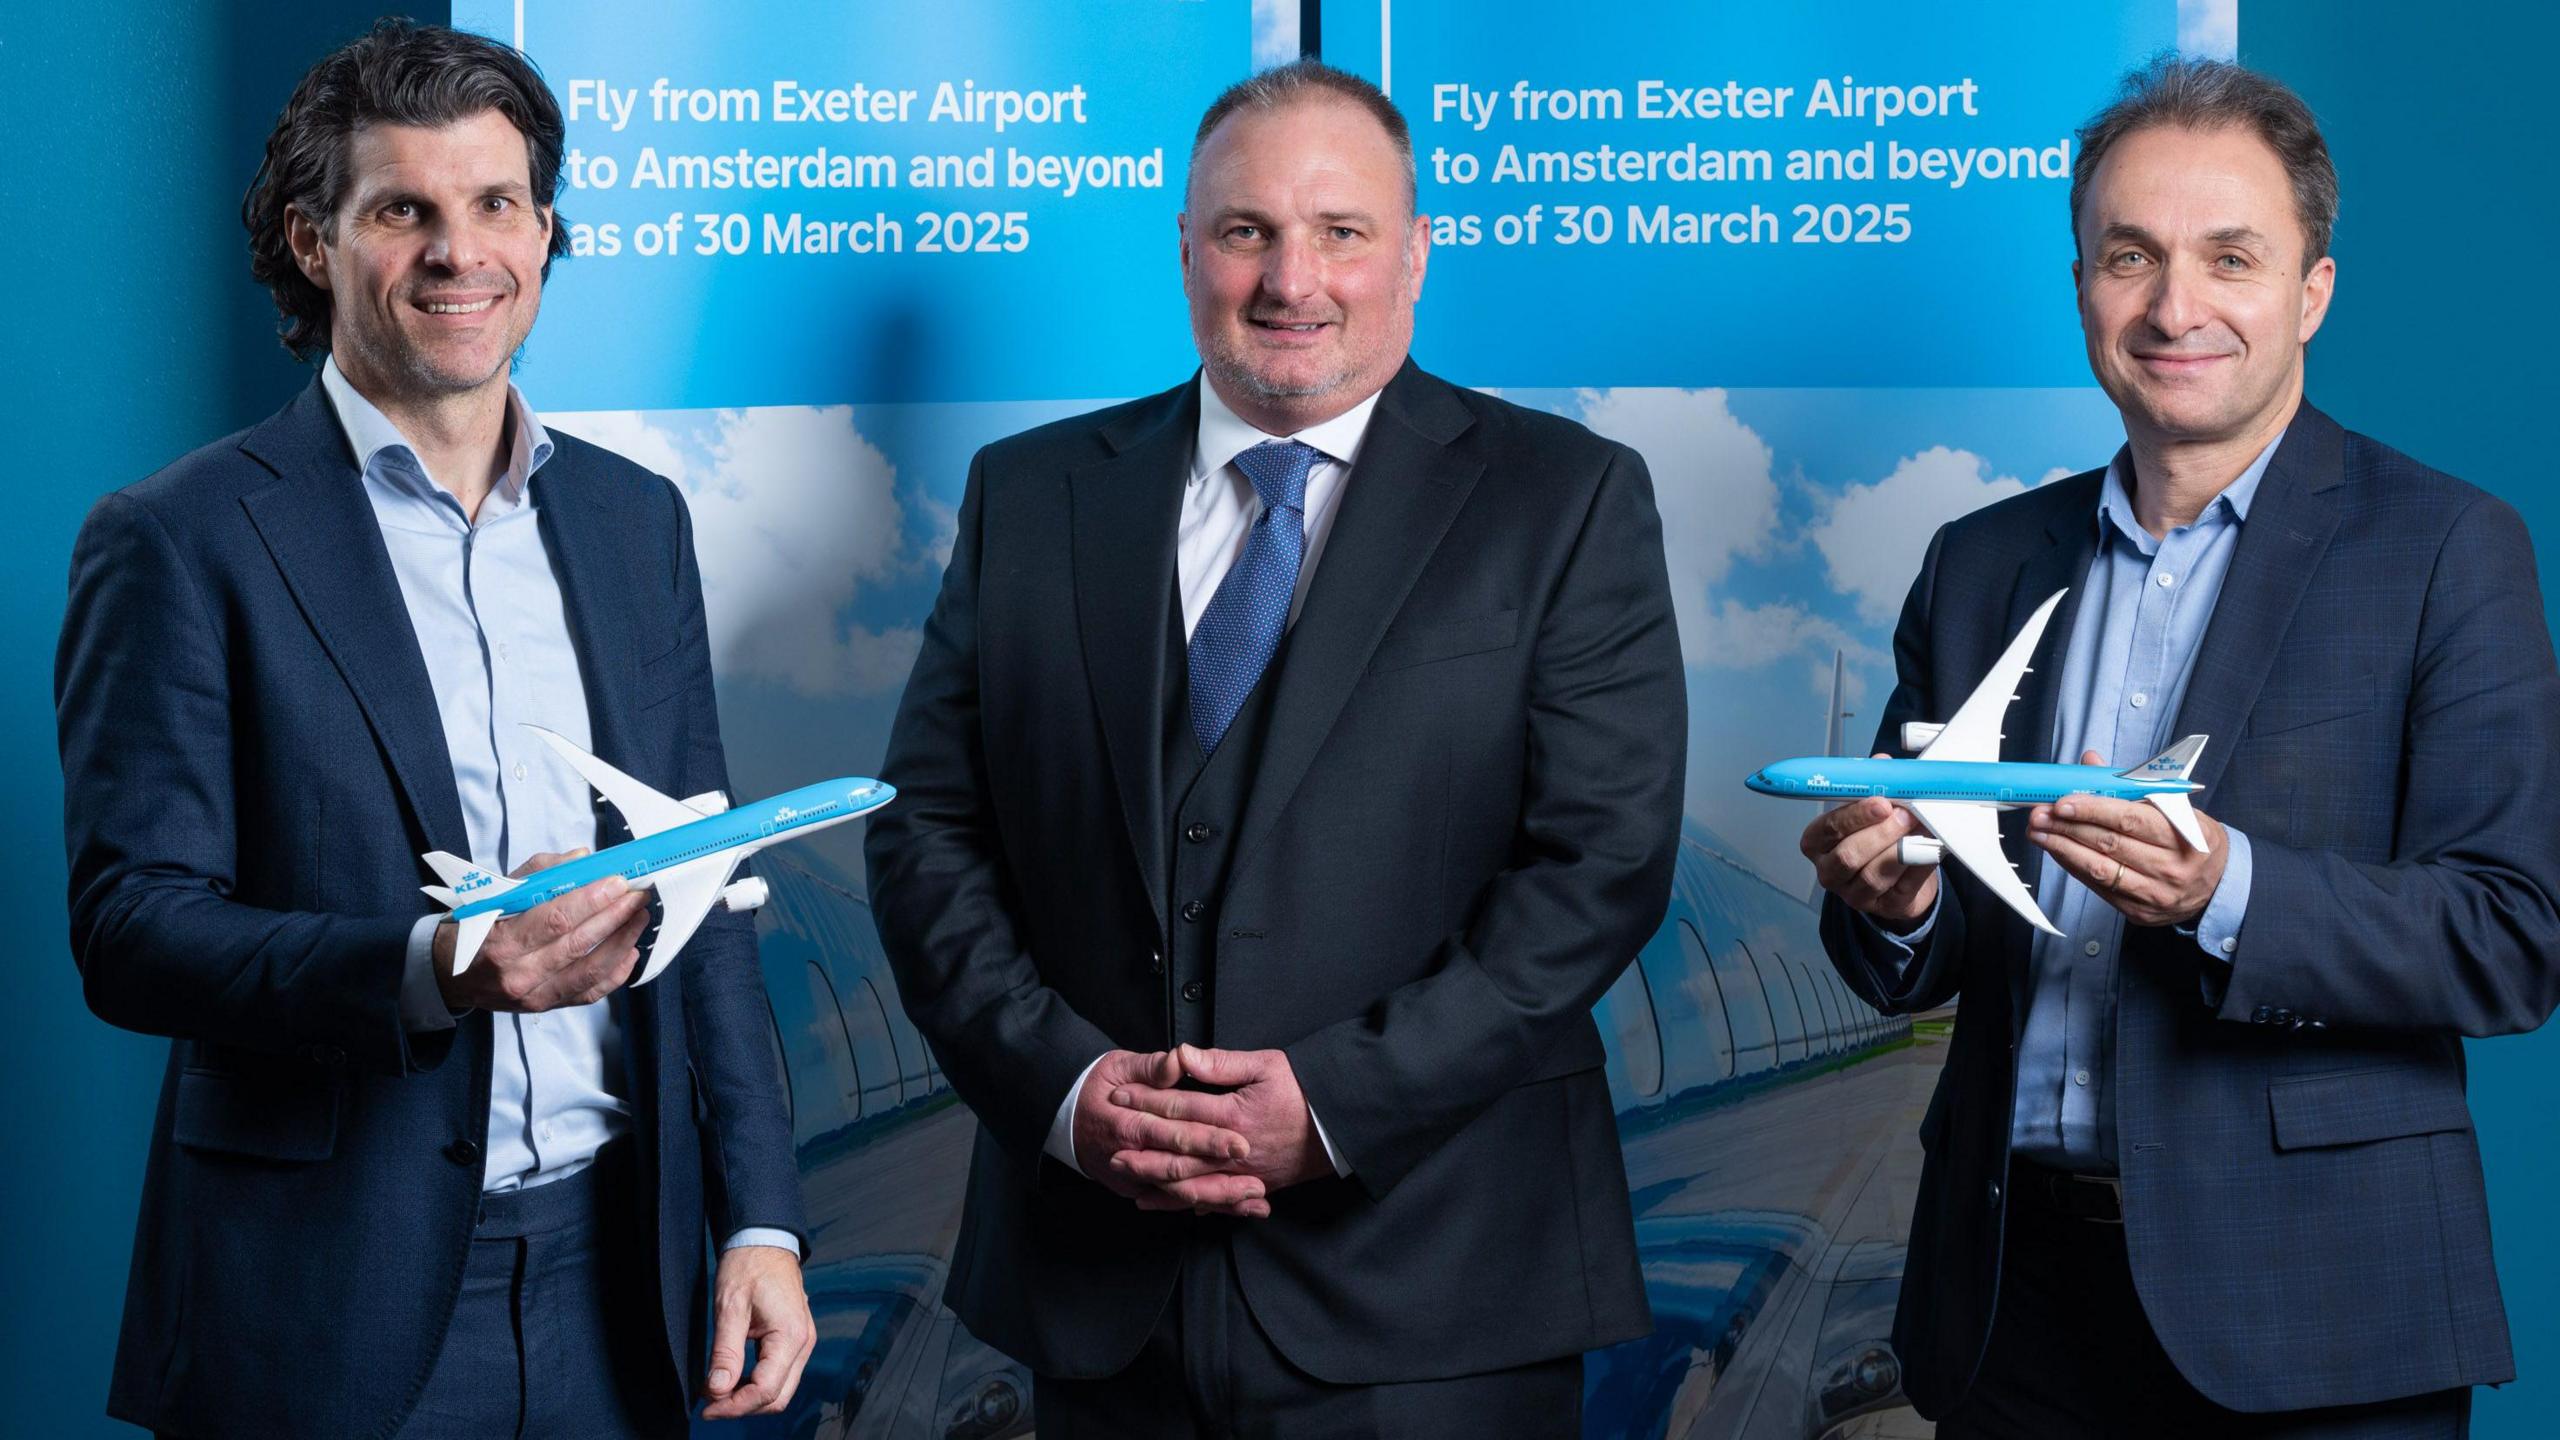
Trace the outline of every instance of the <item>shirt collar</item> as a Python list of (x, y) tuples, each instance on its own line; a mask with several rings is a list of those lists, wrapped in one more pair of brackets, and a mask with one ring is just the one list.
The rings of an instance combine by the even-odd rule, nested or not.
[[(2129, 446), (2120, 448), (2109, 464), (2102, 485), (2096, 516), (2102, 528), (2112, 526), (2145, 550), (2156, 542), (2141, 526), (2132, 502), (2128, 478), (2133, 468)], [(2281, 431), (2243, 471), (2210, 502), (2196, 523), (2211, 519), (2220, 511), (2235, 523), (2245, 522), (2256, 492), (2273, 457), (2285, 438)]]
[[(430, 482), (413, 446), (389, 417), (360, 393), (344, 375), (332, 354), (324, 362), (321, 379), (361, 472), (373, 473), (377, 456), (395, 460), (403, 473)], [(553, 441), (517, 387), (509, 383), (511, 450), (507, 467), (494, 488), (509, 506), (521, 501), (529, 479), (548, 461), (554, 450)]]
[(1274, 436), (1262, 431), (1237, 415), (1219, 395), (1204, 371), (1196, 381), (1200, 394), (1200, 415), (1191, 483), (1196, 484), (1223, 470), (1236, 456), (1257, 445), (1276, 440), (1299, 440), (1348, 468), (1355, 462), (1381, 392), (1374, 392), (1342, 414), (1289, 436)]

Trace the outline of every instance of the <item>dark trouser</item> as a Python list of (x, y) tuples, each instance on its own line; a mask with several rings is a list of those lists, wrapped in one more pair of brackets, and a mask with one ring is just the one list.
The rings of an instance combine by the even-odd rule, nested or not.
[(666, 1355), (650, 1245), (639, 1222), (645, 1209), (632, 1198), (640, 1179), (625, 1142), (573, 1177), (534, 1188), (484, 1197), (457, 1308), (425, 1390), (401, 1434), (404, 1440), (574, 1440), (578, 1437), (683, 1436), (688, 1428), (681, 1389)]
[(2202, 1396), (2180, 1374), (2152, 1331), (2133, 1285), (2122, 1225), (2073, 1217), (2058, 1209), (2039, 1172), (2021, 1162), (2013, 1171), (1998, 1304), (1987, 1352), (1971, 1392), (1937, 1429), (1940, 1440), (2067, 1440), (2071, 1437), (2197, 1437), (2206, 1440), (2457, 1440), (2467, 1434), (2471, 1395), (2465, 1388), (2371, 1404), (2265, 1414), (2228, 1411)]
[(1583, 1361), (1579, 1354), (1514, 1369), (1446, 1379), (1366, 1386), (1330, 1384), (1293, 1367), (1264, 1334), (1242, 1297), (1221, 1223), (1206, 1222), (1186, 1250), (1181, 1281), (1136, 1361), (1116, 1375), (1096, 1380), (1035, 1379), (1035, 1422), (1040, 1440), (1291, 1440), (1297, 1437), (1395, 1437), (1400, 1440), (1579, 1440)]

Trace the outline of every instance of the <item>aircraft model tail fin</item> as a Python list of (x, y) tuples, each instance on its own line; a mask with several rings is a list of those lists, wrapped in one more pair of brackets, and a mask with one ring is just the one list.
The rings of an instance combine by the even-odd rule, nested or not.
[(2184, 737), (2168, 749), (2137, 766), (2118, 772), (2121, 778), (2142, 781), (2179, 781), (2187, 779), (2204, 750), (2209, 737), (2201, 734)]
[(444, 882), (444, 887), (425, 887), (431, 895), (438, 889), (450, 887), (450, 895), (437, 897), (447, 901), (449, 909), (455, 903), (490, 898), (516, 888), (520, 881), (493, 872), (447, 852), (432, 851), (422, 857)]
[(450, 910), (456, 908), (463, 903), (452, 889), (438, 885), (421, 886), (421, 891), (445, 909)]

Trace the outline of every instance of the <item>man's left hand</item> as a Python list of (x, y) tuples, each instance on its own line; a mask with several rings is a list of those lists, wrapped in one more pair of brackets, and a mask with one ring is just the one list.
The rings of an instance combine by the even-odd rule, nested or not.
[(1188, 1189), (1204, 1177), (1239, 1174), (1260, 1180), (1266, 1193), (1334, 1173), (1315, 1129), (1312, 1113), (1283, 1050), (1229, 1051), (1181, 1046), (1176, 1053), (1183, 1075), (1220, 1090), (1216, 1093), (1125, 1084), (1114, 1088), (1110, 1103), (1169, 1118), (1218, 1126), (1244, 1135), (1251, 1149), (1245, 1158), (1228, 1162), (1147, 1150), (1124, 1150), (1110, 1157), (1114, 1171), (1158, 1187), (1137, 1197), (1140, 1209), (1220, 1211), (1259, 1219), (1270, 1213), (1266, 1198), (1239, 1204), (1198, 1203)]
[(2053, 856), (2064, 868), (2137, 926), (2192, 925), (2204, 914), (2222, 878), (2229, 850), (2224, 826), (2199, 810), (2195, 814), (2208, 846), (2200, 853), (2188, 847), (2158, 810), (2147, 803), (2076, 794), (2031, 810), (2028, 837)]
[[(789, 1404), (814, 1345), (814, 1323), (804, 1290), (799, 1259), (783, 1248), (742, 1244), (721, 1253), (715, 1282), (714, 1333), (703, 1418), (717, 1420), (756, 1414), (778, 1414)], [(740, 1383), (745, 1343), (751, 1339), (759, 1346), (754, 1372)]]

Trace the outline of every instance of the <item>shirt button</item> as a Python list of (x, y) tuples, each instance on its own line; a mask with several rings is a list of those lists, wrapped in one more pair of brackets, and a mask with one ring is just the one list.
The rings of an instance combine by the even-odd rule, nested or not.
[(2073, 1079), (2075, 1084), (2084, 1087), (2090, 1083), (2090, 1072), (2086, 1069), (2080, 1069), (2074, 1073)]
[(1180, 912), (1181, 918), (1187, 922), (1197, 922), (1205, 912), (1205, 903), (1196, 899), (1183, 904)]
[(499, 642), (496, 647), (497, 656), (502, 662), (511, 659), (509, 647), (505, 642)]
[(2102, 946), (2100, 942), (2093, 940), (2084, 943), (2084, 953), (2092, 958), (2102, 954)]
[(519, 781), (525, 780), (528, 773), (527, 768), (523, 763), (519, 762), (513, 766), (511, 773), (513, 778)]
[(2169, 588), (2174, 584), (2175, 576), (2168, 572), (2160, 572), (2156, 578), (2156, 583), (2162, 588)]
[(2219, 942), (2219, 949), (2225, 954), (2235, 953), (2237, 945), (2236, 937), (2227, 937)]
[(553, 1137), (553, 1127), (547, 1123), (540, 1126), (537, 1131), (538, 1138), (546, 1142), (550, 1141)]
[(1205, 991), (1204, 985), (1197, 980), (1184, 984), (1180, 991), (1183, 1001), (1195, 1003), (1201, 999)]
[(2147, 693), (2137, 692), (2130, 696), (2129, 702), (2131, 706), (2138, 709), (2147, 705)]

